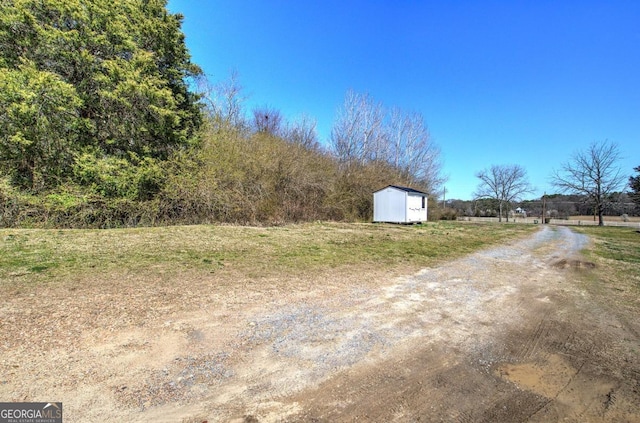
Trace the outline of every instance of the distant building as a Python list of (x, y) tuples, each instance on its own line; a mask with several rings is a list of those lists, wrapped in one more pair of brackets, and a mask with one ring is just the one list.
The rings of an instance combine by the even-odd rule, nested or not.
[(374, 209), (373, 222), (400, 223), (418, 223), (427, 221), (427, 193), (407, 187), (390, 185), (373, 193)]

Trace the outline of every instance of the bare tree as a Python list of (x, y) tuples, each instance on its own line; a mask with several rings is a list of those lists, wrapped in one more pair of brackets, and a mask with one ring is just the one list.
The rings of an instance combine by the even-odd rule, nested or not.
[(603, 142), (593, 142), (586, 150), (575, 153), (569, 162), (563, 164), (560, 170), (554, 170), (552, 177), (552, 184), (564, 192), (585, 195), (594, 203), (599, 225), (604, 226), (603, 214), (606, 206), (606, 200), (609, 196), (623, 187), (627, 176), (623, 174), (617, 162), (622, 158), (616, 144), (606, 140)]
[(279, 110), (264, 105), (263, 107), (254, 109), (253, 112), (254, 122), (253, 122), (256, 132), (267, 133), (273, 135), (280, 135), (282, 122), (282, 116)]
[(426, 124), (422, 115), (416, 112), (406, 113), (397, 108), (393, 108), (390, 114), (387, 132), (389, 141), (389, 162), (408, 176), (409, 183), (422, 185), (429, 191), (435, 191), (445, 180), (441, 175), (442, 165), (440, 159), (440, 150), (432, 141)]
[(202, 77), (198, 79), (198, 90), (207, 109), (218, 125), (232, 127), (238, 129), (244, 129), (246, 125), (243, 108), (243, 104), (246, 98), (242, 93), (243, 89), (239, 81), (239, 76), (237, 72), (233, 71), (227, 80), (222, 81), (214, 85), (210, 84), (206, 77)]
[(306, 115), (303, 115), (291, 124), (287, 124), (283, 132), (283, 138), (293, 144), (300, 145), (309, 150), (318, 150), (320, 147), (316, 128), (317, 124), (316, 120)]
[(386, 158), (386, 137), (384, 131), (384, 111), (381, 103), (375, 102), (372, 97), (367, 94), (359, 94), (349, 90), (346, 95), (343, 107), (339, 110), (337, 119), (332, 129), (330, 141), (332, 150), (340, 162), (347, 165), (358, 163), (363, 165), (369, 162)]
[(331, 133), (331, 146), (334, 154), (343, 165), (349, 166), (355, 163), (362, 165), (374, 163), (390, 167), (396, 171), (405, 184), (418, 186), (427, 191), (436, 191), (445, 180), (441, 175), (442, 167), (439, 148), (433, 143), (423, 116), (416, 112), (407, 113), (398, 108), (393, 108), (387, 115), (382, 104), (374, 100), (367, 94), (359, 94), (349, 90)]
[[(532, 188), (528, 181), (525, 169), (518, 165), (492, 165), (490, 169), (486, 169), (479, 172), (475, 175), (482, 181), (474, 194), (477, 199), (485, 198), (489, 198), (497, 201), (499, 210), (499, 220), (501, 223), (504, 207), (515, 201), (519, 200), (524, 194), (532, 192)], [(508, 222), (508, 212), (506, 215)]]

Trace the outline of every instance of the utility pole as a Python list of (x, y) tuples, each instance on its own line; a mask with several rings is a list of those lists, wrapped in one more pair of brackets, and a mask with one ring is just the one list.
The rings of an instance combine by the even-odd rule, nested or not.
[(544, 194), (542, 198), (542, 209), (541, 224), (545, 224), (546, 222), (546, 192), (544, 192)]
[(446, 187), (443, 187), (443, 200), (442, 207), (443, 209), (446, 208)]

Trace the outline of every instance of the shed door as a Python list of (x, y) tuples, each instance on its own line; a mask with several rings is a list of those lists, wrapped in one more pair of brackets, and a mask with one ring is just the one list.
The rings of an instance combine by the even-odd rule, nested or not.
[(409, 195), (407, 199), (407, 213), (408, 221), (413, 222), (422, 221), (426, 221), (426, 197), (419, 195)]

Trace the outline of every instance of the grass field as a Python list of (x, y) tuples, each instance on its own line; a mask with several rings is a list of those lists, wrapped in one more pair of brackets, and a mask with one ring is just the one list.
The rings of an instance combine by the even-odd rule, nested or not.
[[(531, 225), (464, 224), (452, 222), (440, 222), (413, 226), (332, 223), (315, 223), (266, 228), (229, 226), (187, 226), (102, 230), (0, 229), (0, 286), (32, 286), (70, 281), (81, 284), (87, 278), (108, 282), (110, 278), (120, 278), (124, 275), (135, 275), (137, 280), (149, 282), (156, 280), (169, 282), (178, 275), (204, 276), (228, 283), (249, 279), (256, 281), (263, 279), (292, 278), (302, 275), (319, 276), (329, 272), (344, 273), (381, 270), (402, 274), (459, 257), (481, 248), (493, 245), (531, 233), (539, 228)], [(640, 291), (640, 233), (628, 228), (604, 227), (574, 227), (594, 239), (593, 246), (584, 254), (598, 265), (597, 270), (600, 279), (626, 292), (630, 289)]]
[(572, 229), (588, 235), (594, 242), (583, 254), (591, 261), (597, 264), (592, 274), (586, 278), (585, 288), (593, 295), (600, 298), (614, 310), (618, 307), (621, 314), (630, 313), (636, 315), (640, 312), (640, 232), (631, 228), (604, 226), (606, 227), (573, 227)]
[(606, 227), (575, 227), (572, 229), (588, 235), (595, 241), (594, 247), (584, 253), (588, 255), (593, 259), (602, 261), (603, 264), (607, 264), (606, 268), (610, 267), (616, 270), (621, 271), (627, 276), (640, 278), (640, 232), (631, 228), (604, 226)]
[(596, 240), (596, 247), (593, 251), (592, 254), (602, 258), (619, 262), (631, 264), (635, 263), (640, 265), (640, 234), (637, 230), (615, 227), (580, 227), (579, 231), (588, 235)]
[(441, 222), (414, 226), (328, 223), (316, 223), (264, 228), (228, 226), (188, 226), (103, 230), (52, 230), (0, 229), (0, 283), (22, 284), (53, 283), (70, 279), (81, 280), (85, 276), (134, 274), (147, 279), (169, 279), (182, 272), (230, 277), (267, 278), (313, 273), (318, 274), (331, 269), (388, 268), (408, 271), (458, 257), (483, 247), (533, 232), (538, 228), (522, 225), (481, 225)]

